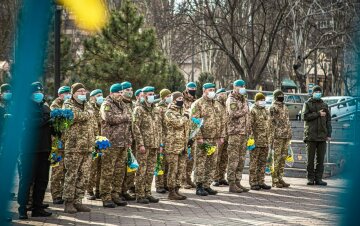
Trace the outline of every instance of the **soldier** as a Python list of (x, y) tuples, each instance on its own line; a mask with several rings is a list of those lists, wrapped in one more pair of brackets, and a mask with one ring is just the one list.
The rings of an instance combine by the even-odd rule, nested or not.
[(263, 189), (268, 190), (272, 187), (265, 184), (265, 172), (267, 156), (268, 156), (269, 142), (269, 116), (268, 112), (265, 107), (266, 104), (265, 97), (262, 93), (257, 93), (255, 96), (255, 104), (250, 113), (251, 137), (253, 137), (255, 141), (255, 149), (250, 152), (249, 178), (250, 185), (252, 190), (258, 190)]
[(31, 86), (32, 94), (29, 114), (24, 123), (25, 127), (23, 132), (26, 134), (26, 138), (21, 142), (21, 146), (19, 170), (20, 172), (18, 196), (19, 212), (19, 219), (28, 219), (27, 210), (26, 206), (29, 198), (29, 191), (31, 184), (33, 184), (32, 201), (32, 217), (48, 217), (52, 215), (52, 213), (45, 211), (43, 206), (43, 202), (49, 178), (49, 173), (50, 163), (48, 159), (51, 149), (51, 135), (54, 133), (50, 119), (50, 110), (48, 106), (44, 104), (43, 86), (39, 83), (32, 83)]
[(8, 84), (2, 84), (0, 87), (0, 93), (1, 97), (0, 102), (0, 107), (1, 107), (6, 111), (4, 112), (9, 112), (9, 108), (11, 103), (12, 97), (11, 86)]
[[(223, 144), (218, 146), (217, 151), (218, 153), (216, 167), (214, 179), (213, 186), (218, 186), (223, 185), (227, 186), (229, 185), (225, 178), (225, 174), (228, 160), (227, 148), (228, 144), (228, 137), (226, 134)], [(222, 89), (218, 89), (216, 93), (217, 95), (216, 99), (220, 104), (219, 106), (221, 107), (220, 111), (222, 116), (222, 124), (223, 130), (227, 131), (226, 130), (227, 116), (226, 110), (226, 106), (227, 94), (224, 88), (220, 88)]]
[(73, 214), (77, 212), (89, 212), (92, 210), (81, 203), (84, 196), (86, 183), (88, 179), (89, 173), (87, 168), (90, 164), (91, 158), (91, 151), (94, 145), (95, 138), (92, 124), (93, 112), (92, 108), (87, 101), (86, 94), (87, 92), (84, 85), (80, 83), (76, 83), (71, 86), (71, 91), (72, 97), (63, 103), (63, 108), (72, 110), (74, 114), (73, 124), (70, 127), (65, 133), (64, 139), (65, 141), (65, 156), (64, 161), (66, 173), (65, 174), (63, 194), (63, 199), (65, 202), (64, 212)]
[[(62, 195), (64, 182), (65, 172), (64, 161), (60, 161), (58, 166), (56, 167), (51, 167), (51, 182), (50, 184), (52, 200), (53, 200), (53, 204), (63, 204), (64, 200), (62, 199)], [(57, 109), (61, 109), (63, 105), (64, 101), (65, 101), (71, 98), (70, 90), (70, 86), (63, 86), (58, 89), (58, 97), (54, 100), (50, 106), (51, 111), (52, 110)], [(58, 150), (58, 155), (62, 156), (64, 159), (64, 150), (62, 149), (63, 150)]]
[(269, 110), (270, 112), (270, 134), (269, 138), (270, 150), (273, 149), (274, 151), (274, 170), (272, 173), (272, 186), (279, 188), (286, 187), (291, 186), (283, 180), (283, 176), (286, 157), (288, 156), (288, 149), (289, 143), (292, 137), (291, 124), (289, 120), (289, 112), (287, 107), (284, 103), (284, 93), (278, 89), (273, 92), (274, 100)]
[[(166, 143), (165, 141), (167, 129), (165, 122), (164, 116), (169, 104), (173, 103), (172, 102), (172, 98), (171, 91), (167, 89), (162, 89), (160, 92), (160, 96), (161, 100), (157, 105), (158, 111), (159, 109), (159, 114), (161, 122), (162, 130), (162, 140)], [(159, 193), (166, 193), (167, 185), (167, 178), (168, 166), (166, 158), (167, 156), (165, 155), (163, 162), (164, 171), (164, 175), (159, 175), (155, 177), (156, 192)], [(165, 149), (166, 151), (166, 146)]]
[(246, 96), (245, 82), (242, 80), (236, 80), (233, 84), (233, 91), (229, 96), (226, 102), (226, 108), (228, 116), (227, 130), (228, 136), (228, 165), (227, 178), (229, 182), (229, 192), (233, 192), (237, 193), (250, 191), (246, 188), (240, 184), (245, 161), (247, 138), (249, 134), (250, 126), (249, 117), (248, 119), (249, 109), (248, 104), (245, 94)]
[[(133, 201), (137, 198), (136, 197), (128, 193), (129, 190), (134, 191), (135, 187), (134, 182), (135, 176), (135, 172), (127, 172), (126, 170), (126, 173), (122, 188), (122, 195), (121, 193), (122, 198), (126, 200), (127, 201)], [(125, 104), (128, 110), (127, 112), (130, 118), (132, 119), (133, 111), (135, 107), (135, 103), (131, 100), (133, 93), (132, 85), (130, 82), (124, 81), (126, 82), (121, 83), (123, 90), (123, 101)], [(131, 146), (132, 152), (135, 156), (136, 154), (136, 148), (135, 141), (133, 138)], [(132, 130), (131, 132), (131, 136), (132, 134)]]
[[(188, 82), (186, 86), (186, 90), (183, 92), (184, 100), (184, 109), (185, 111), (189, 111), (193, 102), (196, 100), (196, 93), (197, 87), (196, 83), (192, 82)], [(191, 159), (187, 158), (186, 163), (186, 175), (182, 184), (185, 189), (189, 189), (194, 188), (196, 187), (195, 183), (192, 181), (191, 176), (194, 166), (194, 160), (192, 157)], [(192, 152), (194, 156), (195, 150), (195, 144), (193, 143), (190, 147), (192, 151)]]
[(167, 129), (165, 143), (165, 150), (167, 161), (169, 165), (168, 170), (168, 181), (169, 193), (168, 198), (171, 200), (183, 200), (187, 197), (179, 193), (179, 189), (185, 175), (187, 154), (186, 155), (187, 139), (189, 132), (189, 114), (184, 112), (183, 103), (183, 95), (179, 92), (174, 92), (171, 99), (173, 101), (164, 115), (164, 119)]
[[(155, 97), (154, 94), (154, 87), (147, 86), (142, 89), (144, 100), (140, 105), (135, 108), (133, 118), (133, 132), (137, 147), (137, 160), (139, 164), (135, 179), (135, 185), (137, 202), (142, 204), (155, 203), (159, 202), (159, 199), (155, 198), (151, 195), (151, 187), (156, 161), (157, 152), (159, 148), (164, 146), (161, 141), (161, 128), (159, 118), (158, 111), (154, 104)], [(159, 149), (162, 151), (162, 148)]]
[[(315, 86), (313, 89), (313, 95), (309, 100), (305, 102), (302, 112), (302, 117), (304, 121), (304, 142), (306, 143), (307, 157), (307, 177), (308, 181), (307, 185), (318, 185), (325, 186), (328, 184), (322, 180), (323, 173), (324, 169), (324, 160), (326, 152), (326, 141), (330, 141), (331, 139), (332, 128), (331, 123), (331, 115), (327, 104), (321, 99), (322, 95), (322, 90), (320, 86)], [(316, 170), (314, 167), (315, 157), (316, 159)]]
[(135, 99), (136, 97), (135, 107), (140, 105), (140, 102), (143, 101), (143, 96), (142, 89), (139, 89), (135, 91)]
[(105, 100), (101, 107), (101, 115), (102, 121), (101, 125), (102, 135), (108, 138), (111, 144), (111, 146), (104, 154), (102, 158), (100, 189), (100, 195), (103, 202), (103, 206), (107, 208), (114, 208), (117, 206), (126, 206), (127, 202), (122, 200), (120, 196), (125, 176), (127, 155), (127, 149), (131, 147), (132, 142), (131, 127), (131, 117), (129, 117), (128, 109), (123, 101), (123, 97), (124, 93), (121, 84), (117, 83), (110, 86), (110, 95)]
[(208, 156), (205, 145), (215, 146), (224, 144), (225, 131), (223, 129), (221, 120), (222, 116), (220, 111), (221, 107), (219, 103), (215, 99), (216, 94), (215, 91), (215, 84), (209, 83), (205, 83), (203, 86), (203, 96), (192, 104), (191, 109), (191, 117), (198, 118), (203, 118), (204, 124), (196, 136), (195, 166), (196, 190), (196, 194), (201, 196), (216, 195), (217, 191), (213, 190), (210, 186), (214, 177), (217, 157), (217, 152), (216, 152)]
[[(89, 179), (87, 187), (87, 190), (89, 195), (88, 199), (91, 200), (96, 200), (94, 199), (100, 198), (100, 190), (99, 186), (100, 186), (101, 164), (101, 156), (92, 161), (91, 163)], [(100, 107), (104, 100), (103, 95), (103, 93), (101, 89), (94, 89), (90, 94), (90, 104), (92, 107), (94, 111), (94, 136), (98, 136), (101, 135), (101, 124)], [(93, 189), (95, 188), (95, 194), (93, 190)]]

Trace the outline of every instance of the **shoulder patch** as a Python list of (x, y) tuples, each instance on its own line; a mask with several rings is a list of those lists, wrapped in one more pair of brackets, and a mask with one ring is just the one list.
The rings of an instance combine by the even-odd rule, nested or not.
[(230, 109), (234, 110), (237, 109), (237, 104), (235, 103), (231, 103), (230, 105)]
[(104, 111), (110, 111), (111, 109), (112, 108), (108, 105), (105, 105), (104, 107)]

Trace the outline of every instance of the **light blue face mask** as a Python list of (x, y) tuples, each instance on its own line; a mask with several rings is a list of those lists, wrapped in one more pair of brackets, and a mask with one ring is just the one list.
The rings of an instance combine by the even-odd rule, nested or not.
[(96, 97), (96, 102), (99, 106), (100, 105), (102, 104), (104, 100), (103, 96), (100, 96)]
[(12, 93), (8, 92), (7, 93), (3, 93), (2, 98), (6, 101), (8, 101), (12, 99)]
[(147, 102), (151, 104), (154, 103), (155, 99), (155, 96), (153, 95), (151, 96), (147, 96)]
[(37, 103), (41, 103), (42, 102), (44, 98), (44, 94), (42, 93), (34, 93), (32, 98), (34, 102), (35, 101)]
[(322, 93), (313, 93), (313, 98), (318, 100), (319, 99), (322, 97)]
[(82, 102), (85, 102), (86, 100), (86, 95), (78, 95), (77, 99)]
[(246, 93), (246, 89), (245, 88), (241, 88), (240, 87), (239, 92), (241, 95), (245, 95)]
[(169, 104), (173, 102), (173, 97), (171, 96), (166, 98), (165, 97), (165, 101), (168, 105)]
[(140, 103), (142, 103), (146, 100), (145, 99), (144, 97), (140, 97)]
[(65, 101), (71, 98), (71, 94), (65, 94), (64, 97), (64, 101)]

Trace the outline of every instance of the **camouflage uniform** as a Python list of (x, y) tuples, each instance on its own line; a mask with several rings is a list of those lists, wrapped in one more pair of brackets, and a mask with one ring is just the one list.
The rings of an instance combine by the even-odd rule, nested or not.
[[(94, 186), (97, 192), (98, 191), (99, 191), (101, 172), (101, 157), (99, 157), (91, 161), (90, 175), (87, 187), (87, 191), (90, 193), (93, 193)], [(94, 135), (95, 137), (101, 135), (101, 124), (100, 107), (95, 103), (97, 102), (91, 102), (91, 105), (94, 111), (93, 120), (92, 125), (93, 123), (94, 131)]]
[[(217, 150), (218, 153), (216, 167), (215, 173), (214, 180), (221, 180), (225, 179), (225, 174), (227, 166), (228, 160), (228, 154), (227, 150), (228, 144), (228, 138), (227, 133), (225, 136), (224, 143), (220, 145), (218, 145)], [(218, 99), (216, 100), (221, 104), (218, 106), (222, 107), (220, 109), (222, 117), (222, 130), (227, 131), (226, 127), (227, 123), (227, 121), (226, 104), (224, 100)]]
[[(225, 132), (223, 129), (221, 120), (222, 116), (220, 103), (214, 100), (212, 100), (204, 96), (197, 100), (192, 104), (191, 111), (191, 117), (200, 118), (204, 118), (204, 124), (199, 131), (196, 136), (196, 140), (203, 139), (204, 143), (211, 145), (216, 146), (218, 139), (225, 137)], [(217, 152), (213, 153), (212, 155), (208, 156), (206, 151), (201, 144), (197, 143), (195, 155), (195, 179), (197, 185), (201, 185), (205, 188), (209, 188), (214, 176), (216, 165), (217, 156)]]
[(289, 112), (287, 108), (283, 102), (275, 101), (271, 106), (269, 110), (270, 112), (270, 123), (269, 121), (270, 129), (269, 143), (273, 145), (272, 146), (274, 150), (274, 170), (272, 174), (272, 182), (277, 183), (282, 180), (285, 165), (285, 161), (288, 154), (288, 148), (290, 141), (292, 137), (291, 124), (289, 120)]
[(151, 186), (153, 178), (156, 161), (156, 155), (161, 143), (161, 133), (162, 127), (160, 126), (159, 115), (158, 109), (153, 105), (148, 106), (145, 102), (138, 105), (140, 106), (135, 107), (133, 117), (133, 132), (134, 138), (136, 142), (137, 148), (144, 146), (145, 148), (145, 153), (141, 153), (138, 148), (136, 157), (139, 164), (139, 167), (136, 174), (135, 179), (136, 199), (142, 199), (151, 196)]
[(164, 115), (164, 122), (165, 120), (167, 130), (165, 142), (165, 151), (167, 159), (169, 165), (168, 172), (168, 177), (167, 177), (169, 189), (175, 189), (176, 187), (180, 187), (182, 182), (185, 175), (187, 154), (186, 155), (187, 138), (189, 131), (189, 119), (183, 115), (183, 110), (174, 104), (171, 105)]
[(91, 160), (91, 152), (95, 140), (92, 122), (93, 113), (92, 108), (89, 103), (79, 104), (75, 99), (69, 99), (63, 105), (63, 109), (71, 109), (74, 114), (74, 121), (70, 128), (66, 131), (64, 136), (65, 146), (65, 155), (64, 162), (66, 171), (64, 181), (63, 198), (65, 201), (70, 202), (81, 203), (82, 198), (84, 197), (86, 182), (89, 175), (88, 167), (89, 167)]
[(255, 142), (255, 149), (250, 152), (249, 180), (250, 186), (259, 185), (264, 185), (266, 161), (267, 160), (268, 152), (269, 124), (269, 117), (268, 112), (265, 107), (261, 107), (255, 104), (250, 113), (250, 117), (251, 129)]
[[(122, 192), (125, 193), (130, 189), (134, 187), (135, 173), (136, 172), (127, 172), (126, 170), (126, 173), (122, 189)], [(130, 100), (127, 100), (125, 99), (123, 100), (128, 109), (128, 113), (130, 118), (132, 118), (133, 113), (136, 103)], [(133, 139), (132, 143), (132, 147), (131, 147), (133, 155), (136, 156), (136, 148), (135, 139)]]
[[(162, 131), (162, 139), (165, 144), (165, 139), (167, 132), (167, 128), (165, 124), (165, 113), (168, 107), (166, 102), (164, 101), (166, 100), (163, 100), (158, 103), (157, 107), (159, 111), (159, 116), (161, 121)], [(163, 188), (167, 187), (167, 176), (168, 168), (167, 157), (168, 157), (165, 153), (165, 158), (163, 159), (164, 173), (163, 175), (157, 176), (155, 178), (155, 182), (156, 188)], [(168, 147), (165, 146), (165, 151)]]
[[(193, 158), (192, 159), (186, 158), (186, 174), (184, 178), (184, 182), (183, 183), (184, 185), (189, 184), (190, 181), (191, 183), (191, 176), (194, 166), (194, 156), (196, 151), (195, 148), (196, 148), (195, 143), (190, 147), (191, 149)], [(197, 99), (191, 95), (185, 90), (183, 93), (184, 101), (184, 110), (190, 110), (192, 103)], [(189, 125), (190, 127), (190, 123), (189, 121)]]
[(101, 107), (100, 112), (102, 120), (101, 127), (102, 135), (108, 138), (112, 147), (105, 151), (102, 157), (101, 175), (100, 184), (100, 195), (103, 202), (121, 198), (119, 196), (122, 192), (122, 187), (125, 177), (127, 162), (127, 149), (132, 145), (131, 124), (131, 118), (128, 112), (128, 108), (123, 101), (115, 101), (109, 95), (105, 100)]
[[(52, 199), (61, 198), (62, 196), (64, 182), (65, 172), (64, 161), (60, 161), (58, 166), (56, 167), (51, 167), (51, 179), (50, 184)], [(57, 109), (61, 109), (63, 105), (64, 101), (60, 98), (58, 96), (52, 103), (50, 107), (51, 110)], [(64, 150), (60, 150), (59, 149), (58, 154), (64, 157)]]
[(245, 160), (247, 138), (249, 134), (250, 127), (249, 116), (249, 109), (248, 105), (247, 100), (244, 96), (236, 93), (231, 93), (228, 98), (226, 102), (226, 107), (228, 118), (227, 124), (228, 142), (228, 161), (227, 178), (230, 183), (235, 182), (240, 183), (242, 176)]

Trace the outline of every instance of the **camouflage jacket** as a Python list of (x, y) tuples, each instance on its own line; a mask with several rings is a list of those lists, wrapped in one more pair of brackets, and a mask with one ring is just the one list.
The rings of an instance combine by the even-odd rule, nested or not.
[(227, 134), (227, 128), (228, 118), (226, 110), (226, 103), (224, 101), (218, 100), (217, 100), (219, 103), (219, 107), (221, 115), (221, 131), (225, 131), (225, 137)]
[(196, 139), (215, 140), (221, 138), (225, 138), (225, 132), (222, 126), (222, 116), (220, 103), (218, 101), (212, 100), (204, 96), (197, 100), (192, 104), (191, 111), (191, 117), (200, 118), (204, 118), (204, 124), (196, 135)]
[(185, 110), (186, 110), (190, 109), (193, 102), (195, 102), (196, 98), (191, 95), (185, 90), (183, 93), (184, 99), (184, 106)]
[(93, 121), (94, 135), (97, 136), (101, 135), (101, 120), (100, 110), (100, 106), (97, 105), (96, 102), (91, 102), (91, 106), (92, 106), (94, 112), (93, 117)]
[(250, 121), (251, 131), (253, 138), (254, 138), (256, 147), (268, 147), (269, 141), (269, 121), (270, 117), (269, 116), (268, 111), (265, 107), (261, 107), (255, 104), (250, 113)]
[[(332, 130), (331, 119), (331, 113), (328, 108), (328, 105), (322, 100), (316, 100), (312, 98), (305, 102), (302, 111), (302, 118), (304, 121), (304, 141), (326, 141), (327, 137), (331, 137)], [(327, 113), (325, 117), (321, 117), (319, 111), (322, 110)]]
[(157, 105), (157, 106), (159, 113), (159, 120), (161, 121), (162, 131), (162, 140), (164, 143), (164, 144), (166, 143), (165, 140), (167, 136), (166, 137), (167, 132), (167, 128), (164, 117), (165, 117), (165, 112), (167, 111), (168, 107), (167, 102), (166, 104), (165, 100), (161, 100)]
[(135, 142), (138, 147), (143, 146), (147, 148), (159, 148), (162, 143), (161, 135), (162, 129), (161, 123), (159, 117), (159, 112), (157, 107), (153, 103), (150, 107), (145, 103), (141, 103), (139, 106), (135, 107), (133, 115), (133, 131)]
[(109, 95), (105, 100), (101, 106), (100, 111), (101, 116), (102, 120), (101, 123), (101, 131), (102, 135), (108, 138), (113, 148), (114, 147), (127, 147), (132, 144), (131, 123), (131, 118), (126, 105), (123, 101), (117, 101), (113, 100)]
[(58, 97), (51, 103), (50, 108), (52, 110), (57, 109), (61, 109), (64, 103), (64, 100)]
[(248, 135), (250, 131), (249, 114), (249, 108), (247, 100), (244, 96), (237, 94), (231, 93), (228, 97), (227, 101), (226, 102), (226, 109), (228, 118), (227, 125), (227, 131), (228, 135)]
[(71, 109), (74, 114), (74, 118), (73, 123), (68, 130), (64, 134), (65, 147), (66, 151), (84, 152), (85, 151), (91, 152), (91, 150), (95, 143), (95, 139), (94, 134), (92, 122), (93, 112), (92, 108), (88, 102), (84, 104), (79, 104), (75, 99), (71, 99), (64, 102), (63, 107), (65, 109)]
[(269, 140), (271, 141), (274, 139), (291, 139), (292, 137), (291, 124), (289, 120), (289, 113), (288, 109), (283, 102), (275, 101), (270, 107), (269, 111), (270, 115), (269, 128), (270, 133)]
[(174, 104), (171, 104), (164, 114), (164, 119), (166, 126), (167, 130), (165, 142), (165, 153), (179, 154), (186, 149), (187, 143), (187, 139), (189, 131), (189, 120), (184, 114), (183, 108), (180, 108)]

